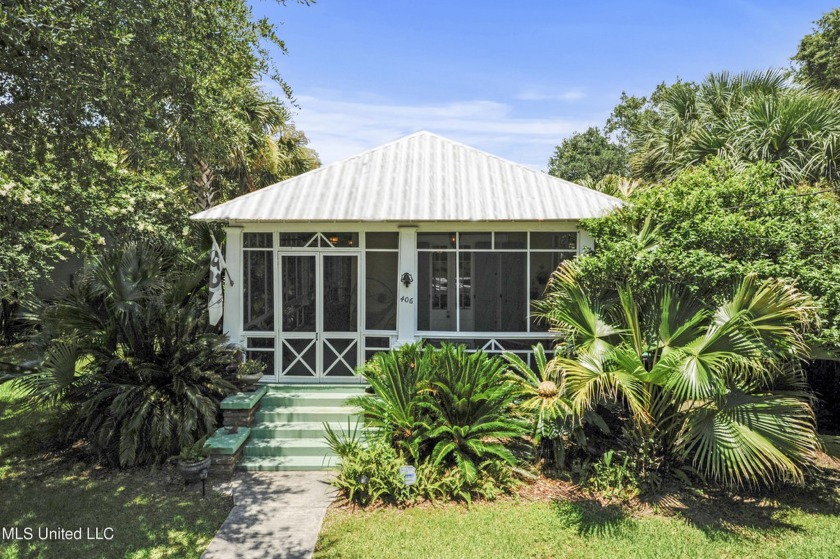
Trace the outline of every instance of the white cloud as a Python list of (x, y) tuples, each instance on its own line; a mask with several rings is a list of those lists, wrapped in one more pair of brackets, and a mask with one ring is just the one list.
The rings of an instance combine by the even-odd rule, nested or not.
[(586, 120), (558, 118), (523, 118), (513, 116), (511, 105), (483, 99), (423, 104), (402, 104), (371, 96), (355, 96), (351, 98), (332, 91), (315, 91), (298, 94), (297, 99), (299, 107), (295, 116), (296, 126), (310, 138), (310, 146), (318, 152), (323, 163), (327, 164), (420, 130), (427, 130), (538, 169), (544, 169), (554, 147), (565, 137), (575, 131), (584, 130), (594, 123)]
[(575, 101), (583, 99), (587, 96), (582, 89), (576, 88), (558, 92), (548, 92), (535, 89), (526, 89), (517, 94), (515, 98), (522, 101)]

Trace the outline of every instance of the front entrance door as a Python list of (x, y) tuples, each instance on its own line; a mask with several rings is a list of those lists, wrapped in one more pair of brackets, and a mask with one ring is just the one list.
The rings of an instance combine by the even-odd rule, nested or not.
[(354, 371), (359, 362), (360, 348), (358, 294), (359, 277), (358, 254), (331, 251), (310, 253), (284, 252), (279, 253), (280, 310), (279, 359), (280, 382), (360, 382)]

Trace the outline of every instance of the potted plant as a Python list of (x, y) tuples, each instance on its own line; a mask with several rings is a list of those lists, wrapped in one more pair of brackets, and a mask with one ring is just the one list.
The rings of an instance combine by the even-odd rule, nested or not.
[(249, 359), (241, 363), (236, 372), (236, 381), (242, 391), (255, 391), (257, 383), (262, 377), (266, 368), (265, 362)]
[(211, 460), (204, 449), (204, 445), (207, 437), (203, 437), (191, 445), (183, 447), (176, 460), (176, 464), (177, 468), (187, 483), (197, 481), (202, 478), (202, 473), (206, 473), (209, 469)]

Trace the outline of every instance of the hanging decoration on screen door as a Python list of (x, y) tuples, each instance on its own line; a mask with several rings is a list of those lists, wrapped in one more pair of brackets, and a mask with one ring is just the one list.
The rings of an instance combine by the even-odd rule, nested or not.
[[(223, 296), (222, 283), (223, 274), (227, 267), (220, 248), (213, 234), (211, 232), (212, 244), (210, 259), (209, 293), (208, 310), (208, 316), (210, 325), (216, 325), (222, 317), (223, 311)], [(228, 277), (231, 286), (233, 286), (233, 281)]]

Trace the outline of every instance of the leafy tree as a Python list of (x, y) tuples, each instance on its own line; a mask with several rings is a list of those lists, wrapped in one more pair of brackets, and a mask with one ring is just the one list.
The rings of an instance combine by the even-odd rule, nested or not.
[(807, 296), (781, 280), (760, 280), (752, 273), (716, 306), (708, 306), (674, 287), (667, 287), (641, 302), (632, 290), (621, 285), (617, 290), (589, 291), (582, 286), (576, 263), (565, 263), (553, 275), (544, 298), (538, 304), (537, 312), (562, 334), (564, 355), (556, 357), (552, 365), (562, 371), (562, 380), (572, 408), (579, 417), (601, 404), (623, 406), (629, 411), (625, 429), (635, 433), (635, 440), (653, 440), (671, 464), (687, 464), (708, 479), (732, 486), (768, 484), (784, 481), (803, 483), (803, 471), (815, 463), (817, 450), (821, 447), (798, 358), (807, 353), (803, 332), (814, 319), (814, 306)]
[(838, 181), (840, 175), (840, 97), (813, 89), (795, 87), (788, 83), (786, 74), (779, 71), (770, 71), (732, 75), (727, 73), (713, 74), (695, 89), (688, 87), (672, 88), (659, 101), (657, 117), (646, 119), (634, 130), (630, 147), (633, 176), (654, 180), (670, 177), (682, 169), (700, 164), (709, 157), (718, 156), (740, 165), (762, 161), (775, 163), (779, 176), (788, 183), (803, 181)]
[(840, 89), (840, 8), (835, 8), (816, 22), (816, 27), (813, 32), (802, 39), (797, 52), (792, 58), (797, 64), (797, 77), (804, 82), (823, 89)]
[(602, 219), (588, 220), (584, 225), (595, 238), (597, 253), (580, 259), (582, 279), (588, 289), (628, 287), (641, 299), (652, 297), (660, 285), (681, 285), (710, 304), (727, 294), (730, 286), (739, 278), (754, 272), (765, 278), (789, 278), (820, 303), (821, 329), (810, 333), (811, 339), (834, 349), (840, 348), (840, 272), (836, 264), (840, 251), (840, 202), (835, 195), (815, 187), (782, 185), (770, 164), (754, 164), (741, 169), (716, 158), (701, 166), (681, 171), (673, 181), (636, 190), (625, 208)]
[(305, 146), (305, 138), (291, 126), (285, 99), (274, 98), (255, 84), (266, 75), (290, 92), (264, 47), (267, 41), (285, 48), (269, 21), (255, 19), (247, 2), (240, 0), (177, 1), (167, 0), (66, 2), (17, 0), (4, 3), (0, 18), (0, 186), (0, 236), (14, 241), (0, 249), (0, 299), (19, 296), (32, 291), (34, 278), (43, 277), (55, 263), (71, 255), (88, 253), (102, 242), (125, 233), (155, 234), (171, 241), (181, 239), (196, 200), (218, 202), (248, 189), (245, 185), (260, 186), (317, 164), (317, 158)]
[(629, 171), (626, 152), (624, 148), (613, 143), (595, 127), (591, 127), (582, 133), (576, 133), (561, 142), (550, 159), (548, 171), (551, 175), (574, 182), (579, 182), (583, 180), (598, 181), (608, 175), (625, 175)]

